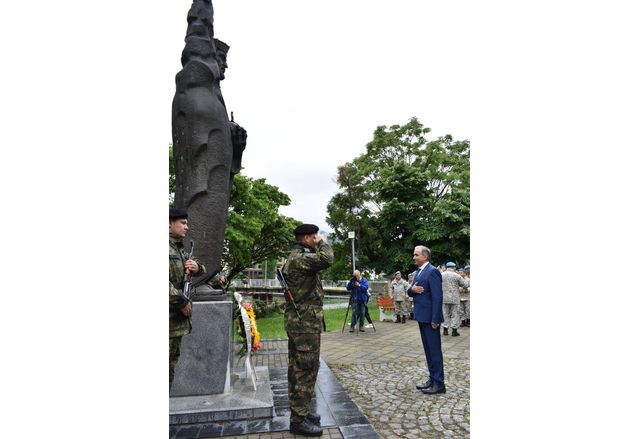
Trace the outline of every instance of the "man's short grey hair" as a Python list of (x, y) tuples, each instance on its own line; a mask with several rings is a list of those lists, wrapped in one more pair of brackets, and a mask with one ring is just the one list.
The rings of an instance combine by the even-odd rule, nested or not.
[(431, 252), (429, 248), (425, 246), (420, 245), (415, 247), (417, 249), (419, 249), (422, 254), (422, 255), (427, 257), (427, 260), (430, 260), (431, 256)]

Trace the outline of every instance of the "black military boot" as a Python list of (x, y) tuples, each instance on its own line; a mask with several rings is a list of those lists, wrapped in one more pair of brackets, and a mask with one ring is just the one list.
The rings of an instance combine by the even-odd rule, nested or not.
[(395, 323), (400, 323), (400, 316), (398, 315), (397, 314)]
[(446, 328), (443, 328), (443, 335), (448, 335), (448, 328), (444, 327)]
[(298, 434), (306, 436), (322, 436), (323, 430), (319, 426), (315, 425), (306, 417), (302, 422), (298, 423), (290, 423), (290, 427), (289, 431), (293, 434)]
[(320, 427), (321, 422), (321, 418), (320, 415), (314, 413), (308, 412), (306, 419), (308, 420), (315, 425), (319, 427)]
[(406, 316), (403, 315), (402, 318), (402, 323), (406, 323)]
[(460, 335), (457, 330), (457, 328), (452, 328), (452, 336), (460, 336)]
[(414, 314), (415, 313), (411, 312), (409, 318), (410, 320), (414, 320)]
[(470, 319), (467, 319), (467, 327), (470, 327)]

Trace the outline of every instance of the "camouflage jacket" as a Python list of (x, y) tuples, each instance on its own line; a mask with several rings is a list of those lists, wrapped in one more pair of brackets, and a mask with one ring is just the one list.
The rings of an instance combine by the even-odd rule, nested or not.
[(466, 301), (470, 300), (470, 275), (468, 275), (463, 278), (467, 281), (468, 286), (460, 293), (460, 297), (461, 301)]
[(407, 291), (410, 286), (408, 282), (403, 279), (397, 280), (394, 278), (391, 282), (390, 295), (393, 297), (394, 301), (403, 301), (408, 298)]
[(295, 244), (283, 268), (283, 273), (292, 293), (294, 300), (297, 304), (301, 319), (299, 319), (291, 303), (286, 304), (284, 319), (284, 324), (286, 332), (301, 333), (321, 333), (323, 313), (322, 308), (324, 295), (319, 272), (329, 267), (333, 262), (333, 252), (330, 246), (324, 241), (320, 241), (317, 250), (300, 243)]
[(459, 288), (465, 288), (468, 286), (468, 282), (461, 276), (451, 269), (443, 271), (442, 276), (443, 304), (459, 304), (460, 300), (460, 295)]
[[(188, 259), (188, 254), (182, 242), (182, 238), (170, 235), (169, 240), (169, 337), (182, 336), (191, 333), (191, 322), (189, 317), (185, 317), (180, 310), (188, 303), (187, 299), (182, 295), (182, 285), (184, 277), (184, 262)], [(198, 273), (201, 274), (206, 272), (205, 268), (196, 258), (192, 258), (198, 263), (199, 270)]]

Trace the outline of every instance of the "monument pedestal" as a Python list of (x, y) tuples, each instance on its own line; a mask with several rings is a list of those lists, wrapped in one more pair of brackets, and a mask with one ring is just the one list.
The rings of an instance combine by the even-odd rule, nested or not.
[(182, 338), (180, 357), (176, 369), (173, 384), (170, 390), (170, 396), (188, 396), (222, 394), (230, 392), (230, 377), (232, 350), (232, 333), (233, 301), (207, 301), (205, 296), (203, 302), (196, 294), (194, 298), (192, 316), (192, 333)]
[(231, 393), (227, 394), (200, 396), (176, 397), (170, 398), (170, 425), (247, 420), (261, 418), (272, 418), (274, 405), (268, 368), (264, 366), (256, 367), (257, 381), (257, 388), (254, 392), (250, 378), (245, 377), (245, 374), (234, 374)]
[(200, 292), (200, 286), (193, 300), (192, 325), (192, 333), (182, 338), (181, 352), (170, 393), (170, 425), (230, 421), (272, 417), (274, 406), (268, 368), (265, 366), (256, 368), (257, 384), (255, 390), (250, 376), (246, 372), (231, 374), (233, 353), (232, 335), (233, 331), (233, 301), (221, 300), (218, 292)]

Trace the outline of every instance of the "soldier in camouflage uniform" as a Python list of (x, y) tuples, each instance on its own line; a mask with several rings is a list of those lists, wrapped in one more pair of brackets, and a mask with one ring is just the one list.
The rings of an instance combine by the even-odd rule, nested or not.
[(461, 326), (470, 327), (470, 266), (466, 265), (462, 271), (458, 270), (463, 277), (467, 282), (469, 284), (466, 288), (462, 288), (460, 292), (460, 298), (461, 302), (460, 307), (460, 317), (462, 321)]
[(394, 300), (395, 312), (396, 319), (395, 323), (406, 323), (406, 317), (408, 314), (407, 306), (409, 297), (406, 292), (411, 285), (401, 278), (401, 271), (397, 271), (394, 278), (391, 283), (391, 294)]
[(169, 214), (170, 223), (169, 272), (169, 368), (170, 388), (173, 381), (175, 370), (180, 354), (181, 337), (191, 332), (191, 322), (190, 317), (192, 309), (191, 302), (182, 295), (182, 284), (185, 272), (188, 271), (194, 274), (200, 274), (205, 272), (205, 267), (195, 259), (189, 259), (182, 241), (188, 230), (188, 217), (186, 211), (179, 209), (170, 209)]
[(290, 288), (301, 318), (299, 319), (292, 304), (288, 302), (285, 309), (284, 324), (288, 337), (288, 368), (289, 400), (291, 412), (290, 419), (290, 433), (321, 437), (320, 416), (309, 411), (309, 405), (313, 395), (319, 367), (320, 341), (323, 317), (323, 301), (324, 295), (319, 272), (329, 267), (333, 261), (333, 251), (318, 233), (318, 227), (311, 224), (302, 224), (295, 229), (296, 242), (283, 268), (283, 273)]
[[(407, 312), (409, 315), (409, 320), (414, 319), (414, 312), (413, 301), (414, 301), (413, 297), (409, 296), (408, 297), (406, 303), (405, 301), (407, 308)], [(407, 283), (410, 285), (413, 283), (415, 272), (413, 272), (408, 275)]]
[(457, 330), (460, 325), (460, 288), (466, 288), (469, 284), (460, 275), (455, 272), (456, 263), (450, 262), (446, 263), (446, 269), (442, 274), (443, 305), (444, 323), (442, 324), (443, 330), (443, 335), (448, 335), (448, 328), (452, 328), (452, 336), (460, 336)]

